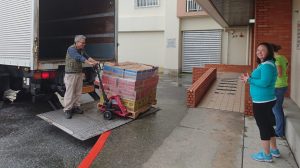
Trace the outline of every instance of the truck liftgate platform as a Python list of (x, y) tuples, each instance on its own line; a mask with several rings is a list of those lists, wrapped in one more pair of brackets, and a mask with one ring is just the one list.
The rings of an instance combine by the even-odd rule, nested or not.
[[(111, 130), (115, 128), (135, 120), (130, 118), (122, 118), (117, 116), (111, 120), (105, 120), (102, 113), (98, 111), (97, 106), (98, 101), (93, 102), (86, 103), (81, 106), (84, 111), (84, 114), (77, 114), (73, 115), (72, 119), (65, 119), (64, 113), (62, 109), (57, 110), (39, 114), (37, 116), (67, 133), (76, 138), (83, 141), (91, 138), (101, 134), (106, 131)], [(149, 110), (139, 116), (139, 118), (157, 112), (160, 108), (151, 107)]]

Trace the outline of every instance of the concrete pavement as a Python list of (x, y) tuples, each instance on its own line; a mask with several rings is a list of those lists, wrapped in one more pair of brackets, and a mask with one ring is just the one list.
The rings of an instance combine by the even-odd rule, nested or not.
[[(180, 78), (171, 78), (167, 76), (161, 76), (158, 88), (158, 106), (162, 109), (156, 114), (131, 123), (119, 129), (114, 130), (104, 149), (93, 165), (93, 167), (114, 168), (122, 167), (139, 168), (232, 168), (272, 167), (279, 168), (285, 167), (290, 168), (298, 167), (288, 146), (286, 141), (279, 141), (279, 148), (282, 153), (282, 158), (274, 159), (274, 163), (264, 163), (255, 161), (250, 158), (250, 154), (260, 149), (259, 143), (260, 143), (258, 131), (255, 121), (252, 117), (244, 117), (244, 113), (205, 108), (201, 107), (188, 109), (185, 105), (185, 90), (190, 84), (190, 75), (184, 75)], [(111, 156), (115, 156), (116, 160), (112, 160)], [(123, 136), (125, 132), (128, 136)], [(121, 144), (117, 143), (119, 139)]]
[[(242, 113), (238, 112), (226, 111), (200, 107), (188, 109), (185, 104), (186, 89), (191, 83), (191, 75), (184, 75), (180, 77), (171, 77), (162, 75), (158, 87), (158, 106), (161, 110), (153, 115), (138, 119), (128, 124), (113, 130), (104, 148), (92, 165), (93, 168), (220, 168), (249, 168), (256, 167), (260, 168), (271, 167), (280, 168), (284, 167), (291, 168), (297, 167), (296, 163), (288, 146), (286, 141), (279, 141), (279, 148), (282, 153), (282, 158), (278, 159), (274, 159), (274, 163), (262, 163), (254, 161), (250, 158), (250, 154), (259, 150), (259, 137), (257, 127), (253, 118), (244, 117)], [(44, 111), (49, 111), (43, 103), (41, 107), (28, 103), (6, 107), (0, 110), (0, 168), (37, 167), (76, 167), (89, 151), (97, 139), (96, 138), (83, 142), (79, 141), (36, 117), (34, 116)]]
[(254, 118), (252, 117), (246, 117), (245, 120), (245, 126), (244, 145), (243, 164), (243, 168), (264, 168), (268, 167), (277, 168), (296, 168), (298, 167), (296, 163), (295, 159), (292, 153), (286, 140), (278, 139), (277, 137), (277, 144), (279, 149), (281, 153), (281, 157), (279, 158), (273, 158), (273, 163), (263, 163), (251, 160), (251, 154), (260, 150), (260, 145), (259, 132)]
[(152, 156), (143, 166), (146, 168), (195, 168), (226, 167), (230, 168), (237, 167), (241, 167), (242, 163), (243, 125), (243, 117), (240, 113), (236, 113), (212, 109), (198, 108), (192, 108), (194, 109), (189, 109), (187, 114), (177, 127), (173, 131), (169, 137), (165, 139), (164, 143), (156, 150)]
[(275, 158), (273, 163), (258, 162), (251, 159), (251, 154), (260, 150), (260, 142), (258, 129), (253, 117), (245, 117), (240, 113), (201, 108), (196, 108), (192, 109), (189, 109), (187, 114), (180, 123), (164, 141), (162, 145), (157, 149), (147, 162), (143, 164), (143, 168), (217, 168), (264, 168), (268, 167), (279, 168), (297, 168), (297, 165), (286, 140), (282, 140), (278, 139), (278, 146), (282, 154), (281, 158)]

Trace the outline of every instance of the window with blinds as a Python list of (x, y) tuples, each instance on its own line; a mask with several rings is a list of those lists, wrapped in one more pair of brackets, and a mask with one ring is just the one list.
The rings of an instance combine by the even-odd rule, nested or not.
[(155, 7), (159, 6), (159, 0), (136, 0), (136, 7), (138, 8), (151, 7)]
[(186, 0), (186, 12), (197, 12), (202, 10), (201, 6), (194, 0)]

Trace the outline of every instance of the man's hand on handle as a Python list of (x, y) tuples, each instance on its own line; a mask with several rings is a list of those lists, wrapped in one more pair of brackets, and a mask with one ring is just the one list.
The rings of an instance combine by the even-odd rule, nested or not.
[(92, 66), (97, 66), (95, 65), (99, 64), (99, 61), (95, 61), (94, 59), (90, 59), (90, 58), (84, 62), (87, 64), (88, 64)]
[(91, 66), (94, 66), (98, 64), (100, 64), (100, 62), (95, 60), (94, 59), (90, 57), (88, 60), (89, 61), (94, 65)]

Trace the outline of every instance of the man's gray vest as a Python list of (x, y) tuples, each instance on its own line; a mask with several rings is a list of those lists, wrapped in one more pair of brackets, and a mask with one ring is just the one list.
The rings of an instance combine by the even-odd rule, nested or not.
[[(71, 57), (70, 56), (68, 52), (66, 53), (65, 68), (65, 73), (81, 73), (82, 71), (82, 62), (76, 60)], [(85, 51), (84, 50), (80, 50), (80, 52), (78, 49), (79, 53), (79, 54), (84, 55), (85, 53)], [(71, 45), (70, 47), (75, 47), (75, 45)]]

